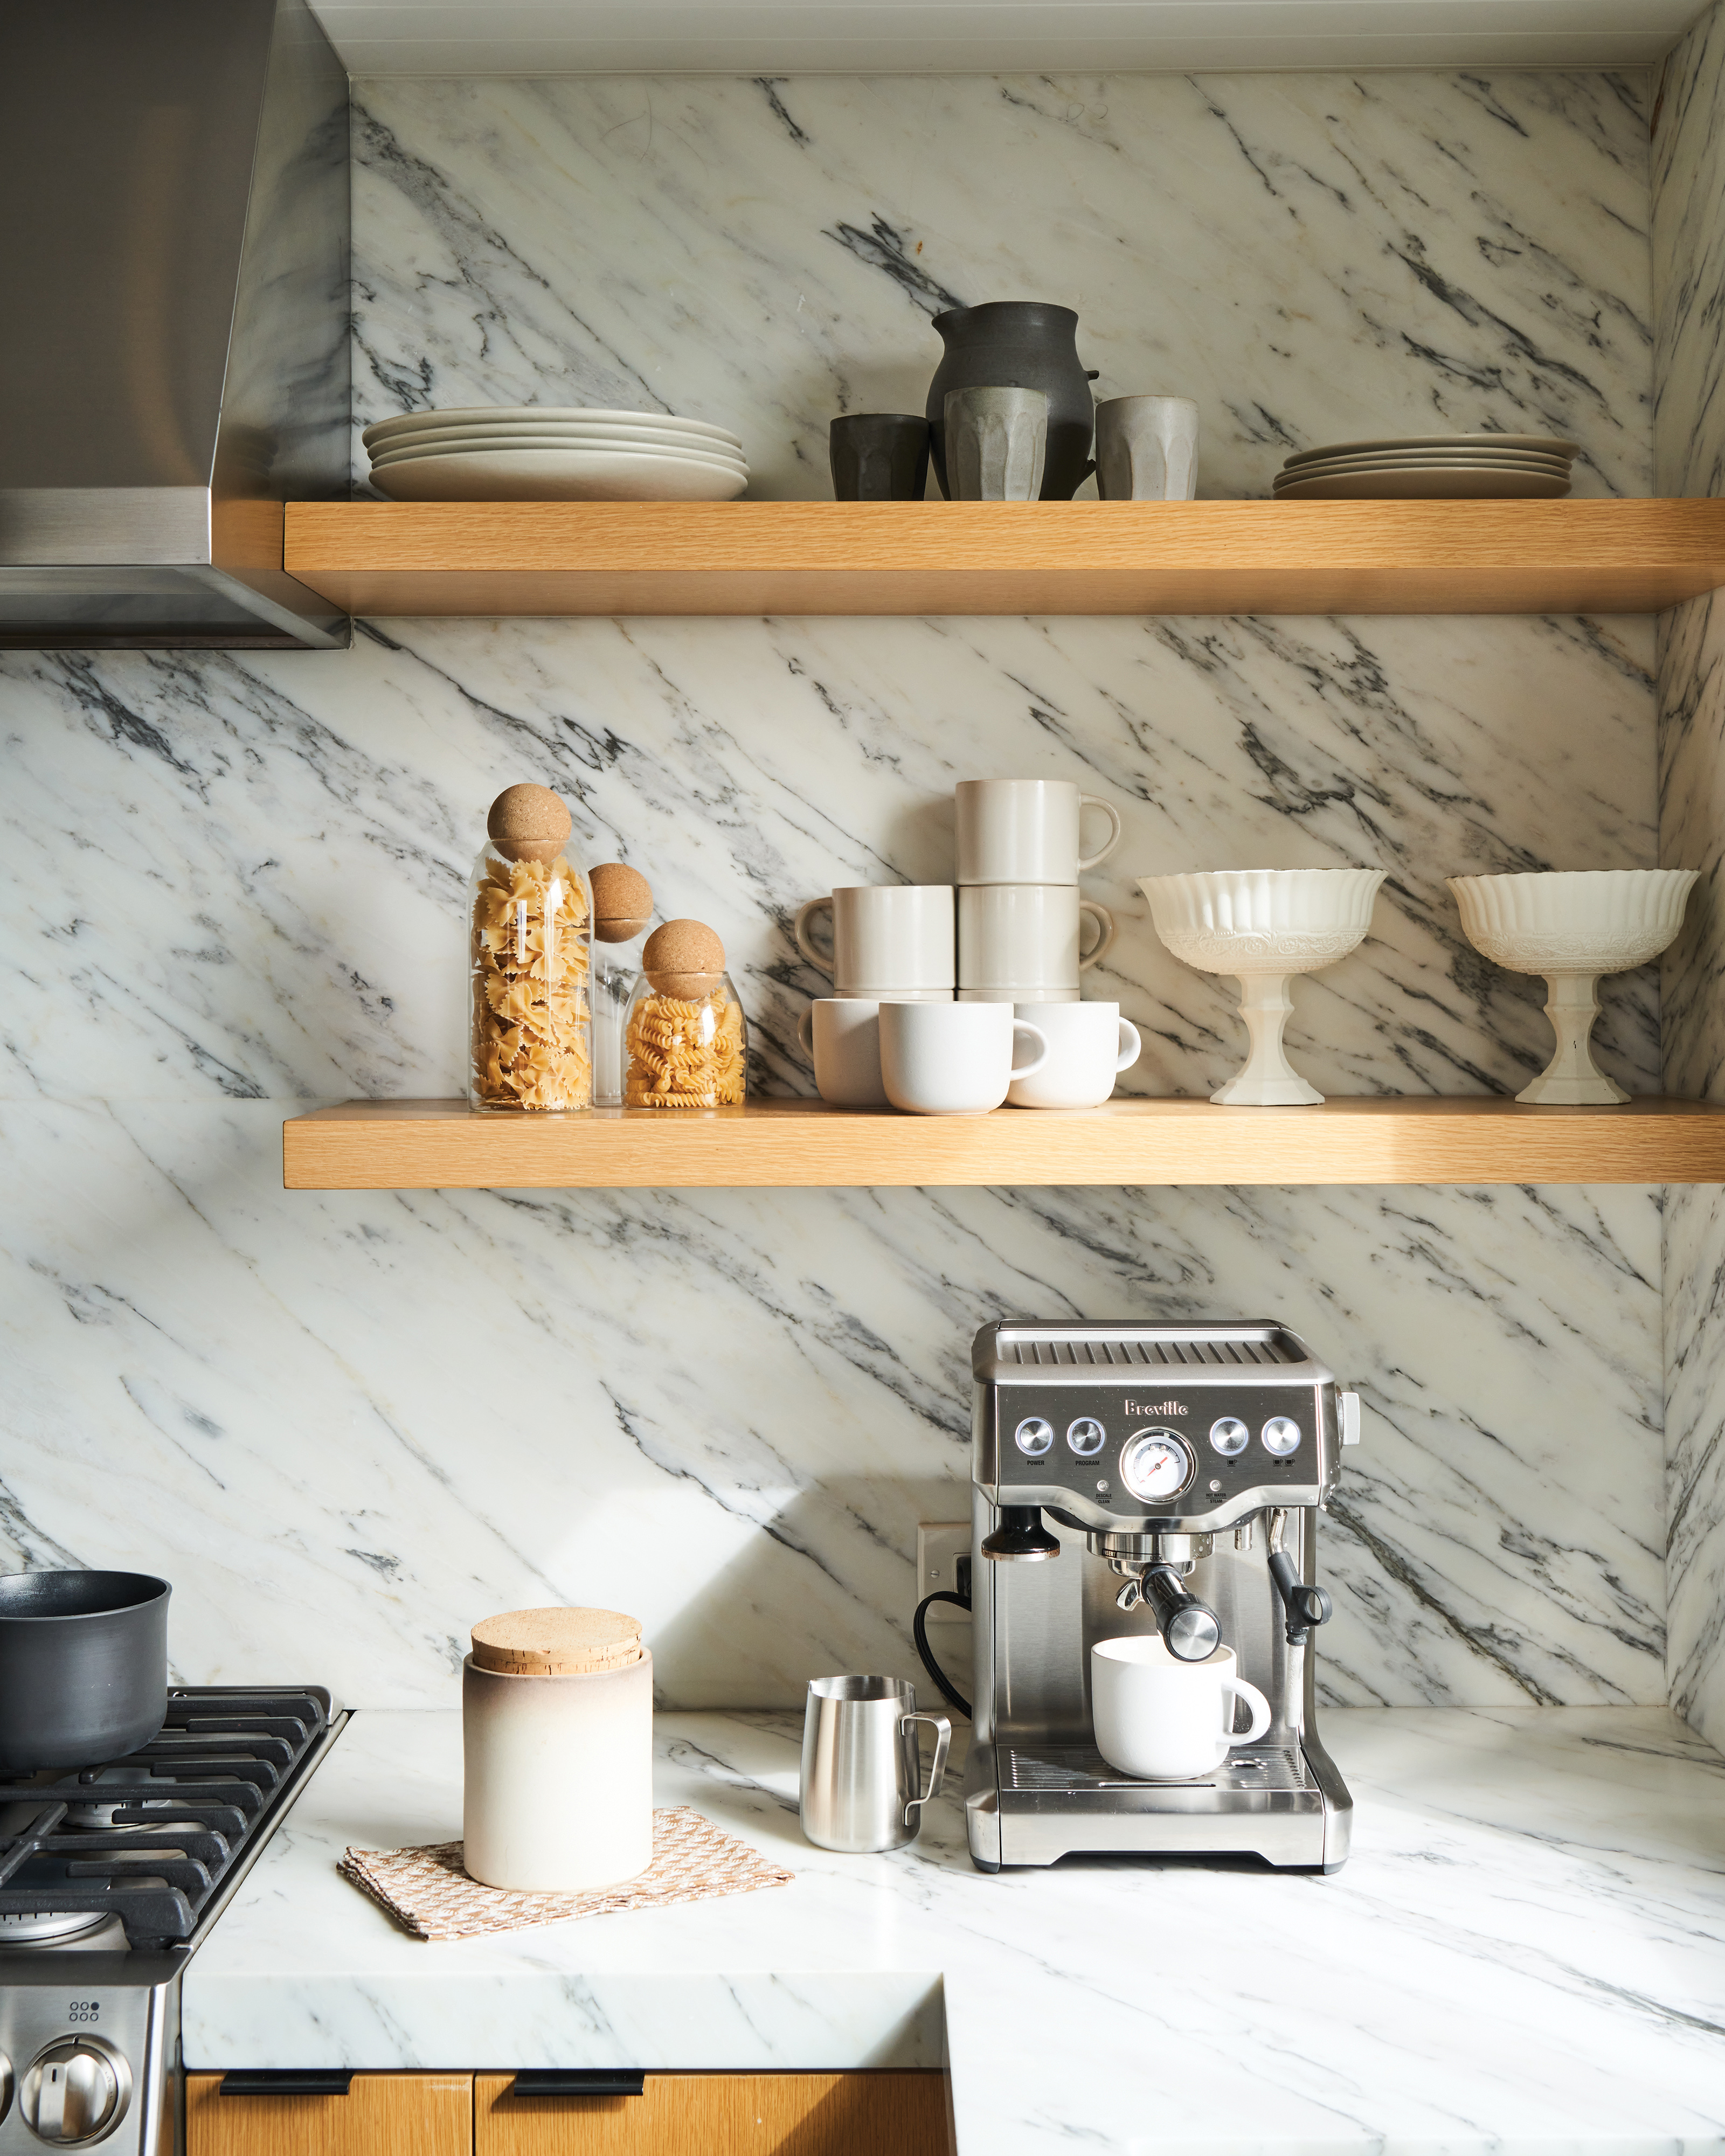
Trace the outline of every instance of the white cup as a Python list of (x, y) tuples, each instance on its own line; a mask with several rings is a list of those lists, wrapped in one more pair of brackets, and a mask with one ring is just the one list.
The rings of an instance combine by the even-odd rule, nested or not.
[[(1070, 990), (1076, 998), (1081, 971), (1097, 963), (1111, 944), (1117, 930), (1114, 917), (1106, 906), (1080, 895), (1076, 885), (994, 884), (960, 887), (958, 893), (958, 981), (961, 989), (984, 988), (1015, 991), (1010, 1000), (1068, 1000), (1060, 991)], [(1081, 916), (1088, 915), (1098, 932), (1088, 951), (1081, 952)]]
[(1199, 459), (1199, 409), (1195, 402), (1182, 398), (1143, 395), (1105, 400), (1096, 409), (1096, 451), (1098, 495), (1102, 500), (1187, 501), (1195, 497)]
[(1041, 1069), (1033, 1075), (1014, 1080), (1008, 1093), (1009, 1102), (1019, 1107), (1084, 1109), (1100, 1106), (1112, 1093), (1116, 1075), (1137, 1061), (1142, 1050), (1138, 1029), (1122, 1016), (1118, 1004), (1106, 1002), (1019, 1002), (1014, 1005), (1015, 1016), (1038, 1027), (1046, 1037), (1049, 1055)]
[[(1081, 872), (1096, 866), (1113, 851), (1122, 836), (1121, 816), (1107, 800), (1081, 793), (1076, 784), (1062, 780), (963, 780), (954, 788), (958, 884), (964, 885), (1012, 884), (1073, 884)], [(1110, 819), (1110, 835), (1098, 851), (1081, 856), (1080, 818), (1086, 807), (1099, 810)]]
[(1048, 1004), (1079, 1002), (1081, 992), (1076, 986), (1065, 987), (1045, 983), (1000, 987), (973, 987), (958, 989), (957, 998), (959, 1002)]
[(837, 1106), (884, 1107), (890, 1105), (881, 1077), (878, 1000), (836, 998), (816, 1000), (803, 1013), (798, 1035), (805, 1052), (813, 1057), (817, 1087), (822, 1099)]
[[(809, 963), (834, 978), (835, 995), (841, 998), (950, 999), (955, 982), (953, 887), (946, 886), (842, 886), (801, 906), (794, 919), (793, 933), (799, 952)], [(830, 959), (814, 947), (807, 932), (811, 920), (824, 909), (831, 912), (834, 950)]]
[[(881, 1073), (888, 1098), (900, 1110), (924, 1114), (983, 1114), (1002, 1106), (1011, 1082), (1040, 1070), (1047, 1054), (1046, 1040), (1038, 1026), (1017, 1019), (1010, 1006), (1001, 1004), (882, 1002), (878, 1011)], [(1024, 1062), (1014, 1061), (1021, 1037), (1032, 1052)]]
[[(1273, 1715), (1265, 1694), (1240, 1676), (1234, 1650), (1220, 1646), (1202, 1662), (1181, 1661), (1170, 1654), (1160, 1635), (1151, 1633), (1099, 1640), (1091, 1650), (1092, 1721), (1097, 1748), (1106, 1762), (1124, 1774), (1147, 1780), (1183, 1780), (1214, 1772), (1235, 1746), (1257, 1743), (1268, 1731)], [(1232, 1727), (1235, 1698), (1245, 1701), (1252, 1718), (1248, 1730), (1236, 1733)]]

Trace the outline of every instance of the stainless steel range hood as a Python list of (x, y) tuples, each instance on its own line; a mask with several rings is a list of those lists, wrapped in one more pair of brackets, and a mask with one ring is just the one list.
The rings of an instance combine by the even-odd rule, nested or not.
[(348, 640), (346, 619), (282, 569), (283, 501), (347, 496), (349, 446), (347, 84), (345, 74), (304, 0), (7, 0), (0, 11), (0, 648), (334, 648)]

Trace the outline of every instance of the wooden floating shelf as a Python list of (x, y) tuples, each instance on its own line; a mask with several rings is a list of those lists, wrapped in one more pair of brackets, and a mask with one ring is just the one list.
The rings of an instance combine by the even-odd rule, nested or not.
[(1335, 1099), (1307, 1109), (1224, 1109), (1194, 1099), (1119, 1100), (1087, 1112), (1003, 1110), (983, 1117), (927, 1117), (832, 1108), (817, 1101), (768, 1100), (707, 1113), (607, 1110), (563, 1119), (478, 1115), (449, 1101), (357, 1101), (311, 1111), (284, 1125), (284, 1184), (290, 1189), (463, 1188), (644, 1188), (1028, 1185), (1641, 1183), (1725, 1182), (1725, 1110), (1687, 1101), (1644, 1098), (1617, 1108), (1525, 1108), (1502, 1098)]
[(1626, 613), (1655, 612), (1725, 584), (1725, 501), (1637, 499), (1541, 501), (1075, 503), (293, 504), (286, 511), (285, 567), (344, 611), (360, 615), (840, 615)]

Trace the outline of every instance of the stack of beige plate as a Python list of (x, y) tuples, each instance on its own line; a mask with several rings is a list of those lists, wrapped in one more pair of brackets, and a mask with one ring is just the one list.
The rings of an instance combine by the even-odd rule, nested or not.
[(377, 423), (364, 431), (373, 486), (395, 500), (418, 501), (696, 501), (732, 500), (744, 492), (749, 475), (739, 437), (708, 423), (660, 413), (529, 406), (411, 413)]
[(1289, 458), (1274, 483), (1278, 500), (1332, 500), (1478, 498), (1556, 498), (1570, 492), (1571, 462), (1579, 446), (1568, 440), (1516, 434), (1481, 434), (1346, 443), (1301, 452)]

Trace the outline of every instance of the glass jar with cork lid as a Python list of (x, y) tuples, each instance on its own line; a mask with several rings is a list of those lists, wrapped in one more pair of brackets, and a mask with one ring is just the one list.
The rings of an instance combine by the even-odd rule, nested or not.
[(747, 1030), (741, 1004), (726, 972), (723, 942), (710, 927), (694, 920), (664, 922), (648, 940), (643, 953), (644, 969), (631, 1002), (626, 1030), (625, 1107), (657, 1110), (708, 1109), (742, 1104), (745, 1091)]
[(479, 854), (470, 883), (470, 1099), (474, 1109), (488, 1111), (565, 1112), (588, 1109), (592, 1103), (592, 1029), (588, 994), (593, 908), (588, 880), (568, 844), (572, 819), (557, 793), (538, 785), (520, 784), (506, 789), (490, 806), (487, 843)]

